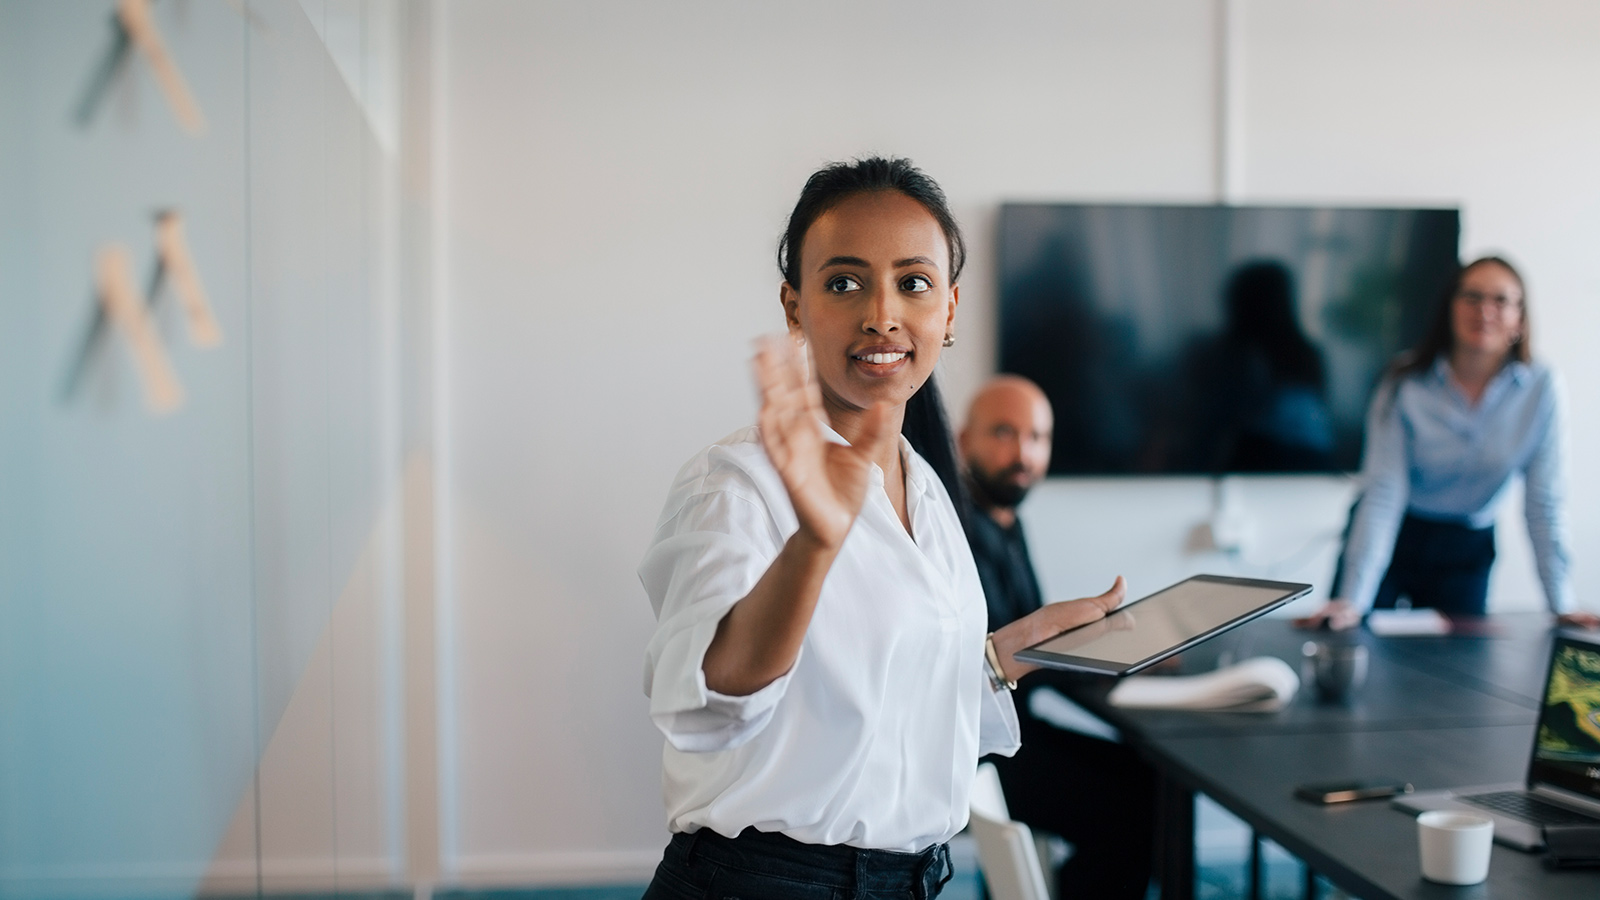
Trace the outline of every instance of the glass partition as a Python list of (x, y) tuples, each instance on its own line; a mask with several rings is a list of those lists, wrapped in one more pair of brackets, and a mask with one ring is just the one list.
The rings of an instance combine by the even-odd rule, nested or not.
[[(249, 896), (382, 890), (405, 882), (399, 645), (399, 323), (396, 226), (399, 5), (393, 2), (55, 3), (0, 3), (0, 898)], [(196, 332), (192, 271), (222, 336), (219, 344)], [(204, 127), (185, 117), (186, 92)], [(153, 34), (167, 53), (146, 52)]]

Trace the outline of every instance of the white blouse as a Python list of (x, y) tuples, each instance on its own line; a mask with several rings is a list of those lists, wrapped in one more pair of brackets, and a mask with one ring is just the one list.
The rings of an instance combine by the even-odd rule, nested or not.
[[(992, 688), (985, 660), (986, 605), (973, 559), (952, 504), (935, 472), (901, 439), (912, 535), (908, 535), (884, 490), (882, 470), (873, 467), (873, 488), (828, 574), (796, 662), (787, 674), (749, 696), (727, 696), (707, 689), (701, 664), (721, 617), (757, 583), (798, 525), (791, 502), (752, 425), (704, 449), (679, 470), (639, 574), (657, 615), (658, 626), (647, 650), (644, 681), (652, 718), (665, 735), (663, 786), (670, 830), (689, 833), (705, 826), (731, 838), (748, 826), (784, 833), (802, 842), (915, 853), (952, 837), (967, 824), (969, 790), (980, 754), (1016, 752), (1020, 735), (1009, 692)], [(846, 442), (825, 428), (830, 441)]]

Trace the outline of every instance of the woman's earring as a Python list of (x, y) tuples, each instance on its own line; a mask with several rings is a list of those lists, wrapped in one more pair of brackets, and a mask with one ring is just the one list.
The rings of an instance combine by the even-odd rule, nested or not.
[(943, 340), (942, 346), (946, 348), (953, 346), (955, 342), (955, 338), (953, 334), (947, 334)]

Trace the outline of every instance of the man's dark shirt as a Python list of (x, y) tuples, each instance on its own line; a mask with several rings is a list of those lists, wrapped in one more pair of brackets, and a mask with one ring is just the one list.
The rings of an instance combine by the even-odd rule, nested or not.
[[(1032, 716), (1030, 692), (1049, 687), (1059, 688), (1082, 677), (1069, 672), (1042, 670), (1028, 675), (1014, 696), (1023, 745), (1012, 758), (988, 757), (997, 767), (1011, 814), (1034, 828), (1059, 834), (1077, 849), (1059, 873), (1059, 895), (1104, 900), (1141, 900), (1147, 895), (1152, 865), (1155, 805), (1155, 775), (1127, 746), (1069, 732)], [(1019, 521), (1002, 528), (982, 507), (975, 507), (968, 523), (968, 536), (986, 599), (991, 632), (1042, 607), (1042, 597)]]
[(992, 632), (1039, 609), (1042, 604), (1042, 597), (1019, 521), (1015, 519), (1009, 528), (1003, 527), (982, 509), (974, 509), (969, 526), (973, 554), (988, 607), (988, 629)]
[[(989, 631), (993, 632), (1041, 608), (1043, 600), (1019, 517), (1008, 527), (1002, 526), (983, 508), (975, 506), (969, 522), (968, 535), (987, 605)], [(1033, 720), (1029, 701), (1034, 690), (1048, 686), (1060, 687), (1059, 682), (1071, 681), (1070, 673), (1042, 669), (1029, 676), (1014, 696), (1016, 712), (1020, 720)]]

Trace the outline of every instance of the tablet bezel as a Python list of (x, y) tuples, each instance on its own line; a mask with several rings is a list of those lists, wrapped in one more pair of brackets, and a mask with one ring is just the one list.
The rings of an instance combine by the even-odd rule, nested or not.
[[(1090, 657), (1062, 654), (1038, 648), (1078, 628), (1068, 629), (1014, 654), (1016, 659), (1037, 665), (1063, 670), (1123, 676), (1135, 673), (1304, 596), (1310, 593), (1313, 585), (1227, 576), (1201, 574), (1190, 577), (1132, 602), (1122, 605), (1107, 615), (1115, 615), (1151, 598), (1192, 581), (1199, 581), (1258, 588), (1269, 588), (1284, 591), (1283, 596), (1269, 601), (1257, 608), (1137, 662), (1129, 664)], [(1079, 628), (1095, 624), (1091, 622)]]

